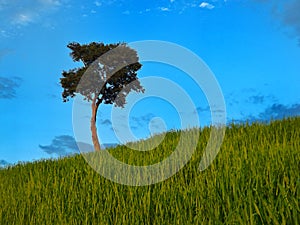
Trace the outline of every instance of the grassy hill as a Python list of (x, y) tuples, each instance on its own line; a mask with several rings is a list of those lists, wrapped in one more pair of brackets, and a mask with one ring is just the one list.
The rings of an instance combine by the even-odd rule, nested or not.
[[(197, 149), (190, 162), (174, 176), (163, 182), (149, 186), (139, 187), (124, 186), (110, 181), (102, 177), (91, 168), (81, 155), (64, 158), (57, 160), (48, 160), (16, 165), (0, 170), (0, 224), (131, 224), (300, 224), (300, 118), (291, 118), (280, 121), (274, 121), (269, 124), (233, 125), (228, 126), (222, 147), (217, 157), (207, 170), (199, 172), (198, 167), (209, 136), (209, 128), (200, 129), (200, 138)], [(180, 134), (178, 130), (166, 134), (166, 138), (156, 149), (146, 152), (137, 152), (122, 146), (109, 150), (116, 158), (135, 165), (146, 165), (157, 162), (169, 155), (178, 142)], [(147, 144), (147, 140), (138, 144)]]

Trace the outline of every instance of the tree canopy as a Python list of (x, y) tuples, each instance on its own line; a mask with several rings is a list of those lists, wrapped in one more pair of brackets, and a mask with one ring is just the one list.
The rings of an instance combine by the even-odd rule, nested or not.
[[(73, 60), (77, 62), (81, 61), (84, 65), (79, 68), (75, 68), (68, 71), (63, 71), (62, 73), (61, 84), (64, 90), (62, 94), (63, 101), (67, 101), (78, 93), (84, 96), (88, 101), (92, 100), (96, 97), (98, 104), (102, 103), (107, 104), (114, 104), (123, 107), (126, 102), (125, 99), (129, 92), (133, 90), (137, 92), (145, 92), (137, 77), (137, 72), (142, 66), (138, 61), (137, 52), (129, 47), (124, 43), (110, 44), (98, 43), (94, 42), (82, 45), (76, 42), (72, 42), (66, 46), (73, 51), (70, 54)], [(112, 50), (117, 49), (117, 52)], [(122, 65), (126, 65), (123, 68)]]

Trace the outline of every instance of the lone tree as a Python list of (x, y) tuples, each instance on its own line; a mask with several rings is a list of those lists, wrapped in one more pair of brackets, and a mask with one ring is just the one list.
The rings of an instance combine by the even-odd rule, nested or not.
[(64, 103), (78, 94), (84, 95), (84, 99), (91, 103), (92, 114), (91, 117), (91, 127), (92, 139), (95, 151), (100, 151), (100, 144), (98, 138), (96, 124), (96, 120), (98, 108), (101, 103), (108, 104), (113, 104), (118, 107), (123, 107), (126, 103), (126, 97), (132, 90), (138, 92), (144, 92), (144, 89), (141, 85), (137, 77), (137, 72), (142, 66), (138, 61), (139, 59), (136, 51), (124, 43), (110, 44), (99, 43), (93, 42), (89, 44), (81, 44), (74, 42), (67, 44), (67, 46), (71, 51), (70, 55), (74, 61), (83, 63), (83, 67), (71, 69), (68, 71), (63, 71), (60, 81), (63, 90), (62, 96)]

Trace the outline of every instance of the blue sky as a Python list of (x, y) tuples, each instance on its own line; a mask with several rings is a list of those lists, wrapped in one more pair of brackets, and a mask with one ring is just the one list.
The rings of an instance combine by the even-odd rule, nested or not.
[[(171, 0), (155, 1), (111, 0), (107, 1), (45, 0), (0, 0), (0, 107), (1, 111), (0, 124), (0, 163), (3, 164), (66, 155), (76, 150), (72, 122), (72, 101), (67, 103), (62, 102), (59, 80), (62, 71), (81, 65), (73, 62), (69, 56), (70, 50), (65, 46), (70, 42), (87, 43), (97, 41), (108, 43), (141, 41), (142, 40), (161, 40), (175, 43), (189, 49), (202, 58), (215, 75), (224, 94), (228, 121), (262, 120), (300, 114), (300, 2), (296, 0), (281, 1), (277, 0), (215, 0), (199, 1)], [(180, 129), (177, 110), (166, 102), (156, 98), (143, 99), (132, 111), (128, 120), (136, 139), (149, 137), (149, 121), (156, 133), (164, 129)], [(191, 95), (202, 124), (209, 124), (210, 113), (204, 94), (187, 79), (183, 79), (185, 73), (169, 66), (156, 63), (144, 63), (138, 77), (160, 76), (172, 79)], [(113, 134), (110, 114), (111, 106), (101, 106), (98, 116), (98, 131), (102, 143), (117, 143)], [(156, 121), (158, 116), (165, 122)]]

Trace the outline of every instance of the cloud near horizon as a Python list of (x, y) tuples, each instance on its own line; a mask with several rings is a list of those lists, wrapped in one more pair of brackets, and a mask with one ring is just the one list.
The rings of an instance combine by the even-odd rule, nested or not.
[(272, 120), (278, 120), (283, 119), (289, 117), (293, 117), (300, 116), (300, 104), (296, 103), (297, 104), (288, 105), (273, 103), (275, 104), (273, 104), (269, 106), (263, 111), (257, 115), (251, 115), (245, 116), (241, 119), (234, 120), (232, 121), (240, 123), (251, 122), (249, 123), (256, 122), (266, 122)]
[(4, 160), (0, 160), (0, 167), (3, 166), (5, 166), (9, 164), (8, 162)]
[(59, 156), (66, 156), (71, 154), (78, 153), (80, 152), (74, 137), (73, 137), (69, 135), (59, 135), (61, 136), (56, 136), (52, 141), (50, 145), (39, 145), (40, 150), (41, 149), (48, 154), (55, 154)]
[[(60, 135), (55, 137), (54, 138), (50, 145), (39, 145), (39, 148), (49, 155), (53, 155), (54, 154), (58, 156), (66, 156), (74, 154), (79, 154), (82, 152), (90, 152), (94, 151), (94, 147), (90, 144), (82, 142), (77, 142), (73, 136), (67, 135)], [(101, 148), (104, 149), (112, 147), (114, 147), (118, 144), (114, 143), (103, 143), (105, 144), (101, 144)]]
[(262, 120), (264, 121), (272, 119), (282, 119), (286, 117), (289, 117), (300, 116), (300, 104), (287, 105), (279, 104), (273, 104), (267, 108), (261, 113), (260, 113), (258, 117)]

